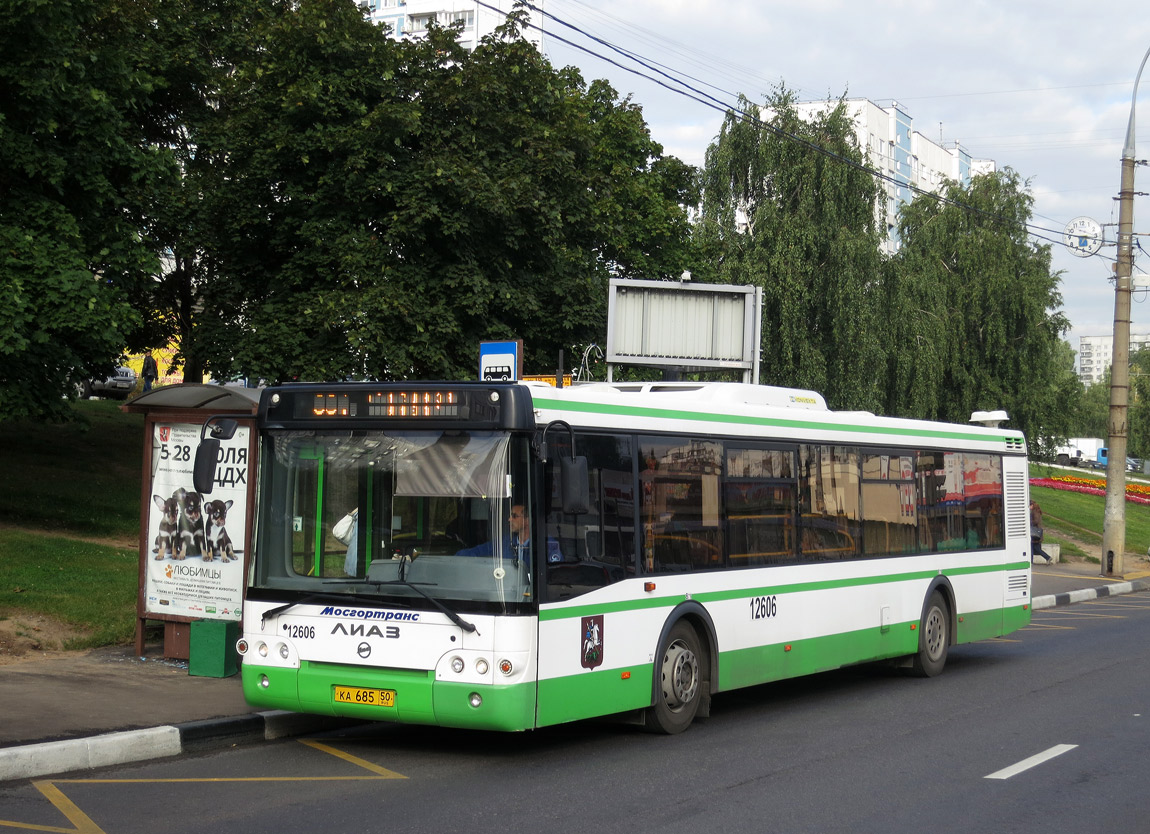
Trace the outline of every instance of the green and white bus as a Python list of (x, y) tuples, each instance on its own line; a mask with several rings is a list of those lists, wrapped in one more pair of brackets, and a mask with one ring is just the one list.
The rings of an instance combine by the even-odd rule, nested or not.
[[(875, 660), (893, 659), (922, 676), (941, 672), (950, 646), (1004, 635), (1029, 623), (1031, 585), (1026, 442), (1018, 431), (831, 411), (815, 392), (729, 383), (590, 384), (557, 389), (537, 382), (295, 384), (264, 390), (258, 411), (259, 469), (254, 544), (239, 643), (245, 697), (256, 706), (384, 721), (517, 731), (612, 714), (670, 734), (707, 715), (715, 693)], [(206, 447), (197, 462), (197, 487), (209, 484), (215, 455)]]

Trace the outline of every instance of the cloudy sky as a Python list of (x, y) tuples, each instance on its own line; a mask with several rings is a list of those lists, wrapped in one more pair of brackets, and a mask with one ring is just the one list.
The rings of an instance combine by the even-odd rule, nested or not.
[[(1103, 4), (1046, 0), (939, 2), (935, 0), (805, 0), (801, 3), (757, 0), (545, 0), (544, 48), (555, 65), (578, 65), (587, 79), (608, 78), (619, 93), (641, 105), (653, 134), (667, 153), (699, 166), (722, 121), (722, 113), (561, 41), (560, 37), (651, 76), (610, 47), (633, 53), (726, 103), (742, 92), (757, 101), (781, 82), (806, 101), (847, 95), (886, 104), (897, 99), (909, 112), (917, 130), (935, 141), (960, 141), (974, 158), (988, 158), (1028, 179), (1035, 200), (1032, 230), (1040, 242), (1055, 241), (1054, 267), (1063, 271), (1063, 307), (1073, 327), (1067, 338), (1076, 349), (1079, 336), (1112, 333), (1114, 309), (1112, 270), (1117, 217), (1121, 159), (1135, 77), (1150, 44), (1150, 15), (1145, 5), (1128, 0)], [(1095, 257), (1075, 258), (1061, 245), (1063, 227), (1078, 216), (1089, 216), (1104, 226), (1109, 244)], [(1150, 158), (1150, 67), (1142, 77), (1137, 159)], [(1131, 329), (1150, 333), (1150, 299), (1144, 290), (1134, 292)], [(1150, 232), (1150, 198), (1137, 197), (1134, 208), (1134, 232)], [(1150, 192), (1150, 168), (1138, 167), (1135, 188)], [(1135, 272), (1150, 271), (1150, 255), (1136, 251)], [(606, 45), (561, 24), (569, 23)]]

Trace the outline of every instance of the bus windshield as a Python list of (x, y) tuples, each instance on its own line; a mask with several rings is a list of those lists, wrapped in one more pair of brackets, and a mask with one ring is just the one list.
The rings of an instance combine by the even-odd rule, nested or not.
[(526, 439), (499, 432), (359, 430), (327, 431), (273, 430), (264, 434), (256, 553), (252, 586), (257, 589), (294, 590), (310, 594), (403, 598), (405, 604), (419, 605), (422, 596), (450, 604), (493, 604), (501, 608), (533, 599), (532, 560), (521, 543), (516, 522), (531, 504)]

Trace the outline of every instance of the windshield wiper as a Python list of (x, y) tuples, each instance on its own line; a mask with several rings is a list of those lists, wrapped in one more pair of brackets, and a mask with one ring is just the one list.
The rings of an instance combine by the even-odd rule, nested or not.
[[(349, 596), (329, 593), (310, 593), (299, 599), (265, 611), (261, 618), (261, 628), (266, 624), (266, 620), (293, 607), (316, 601), (337, 602), (345, 605), (349, 604)], [(380, 607), (409, 607), (401, 604), (385, 603), (380, 600), (361, 600)], [(361, 601), (357, 598), (354, 604), (361, 604)]]
[(366, 582), (377, 587), (401, 585), (410, 588), (430, 602), (439, 610), (447, 616), (452, 622), (465, 631), (478, 634), (476, 626), (464, 619), (439, 600), (425, 592), (417, 585), (421, 584), (432, 585), (436, 583), (414, 583), (402, 578), (401, 579)]

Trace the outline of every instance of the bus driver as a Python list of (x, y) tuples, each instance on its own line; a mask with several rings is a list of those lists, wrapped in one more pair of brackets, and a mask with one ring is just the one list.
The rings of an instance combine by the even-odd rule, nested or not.
[[(531, 528), (530, 519), (525, 507), (522, 503), (512, 504), (510, 513), (509, 534), (503, 538), (503, 555), (518, 560), (523, 559), (530, 567), (532, 555)], [(460, 550), (455, 554), (461, 556), (493, 556), (493, 541), (488, 541), (476, 546)], [(548, 537), (546, 545), (548, 563), (558, 563), (564, 561), (557, 540)]]

